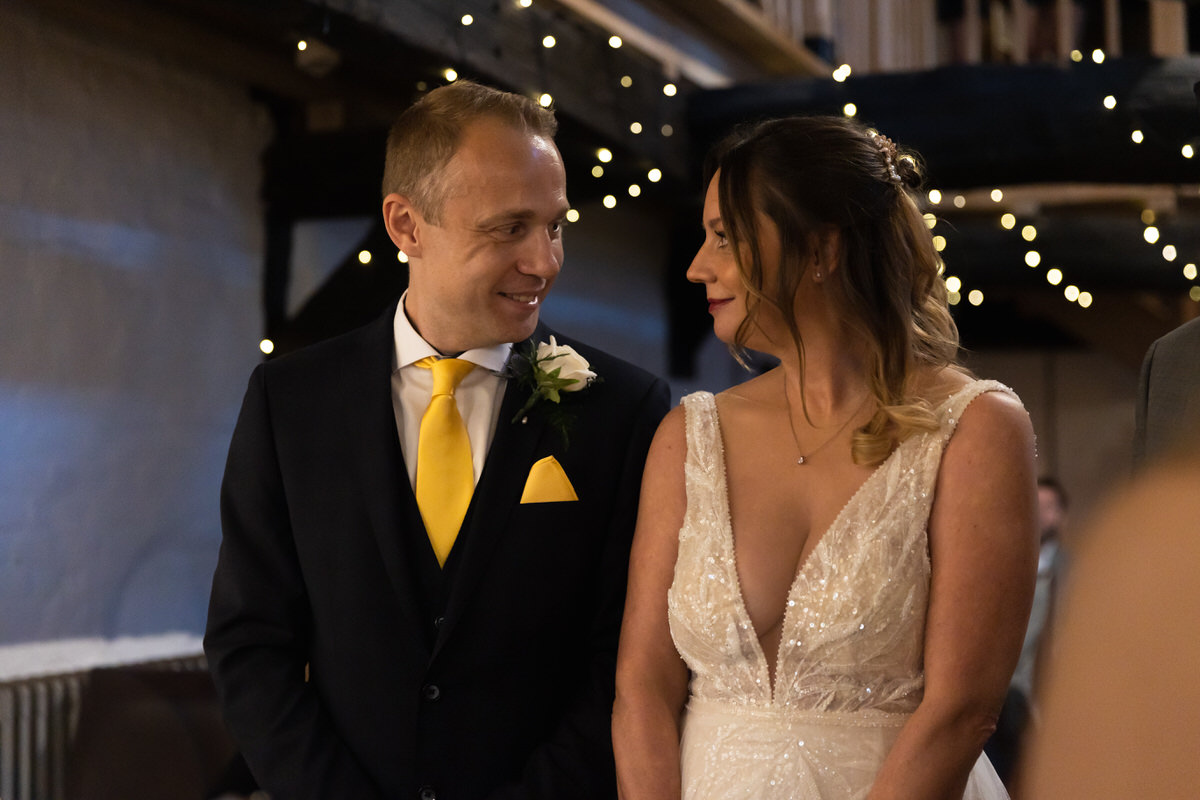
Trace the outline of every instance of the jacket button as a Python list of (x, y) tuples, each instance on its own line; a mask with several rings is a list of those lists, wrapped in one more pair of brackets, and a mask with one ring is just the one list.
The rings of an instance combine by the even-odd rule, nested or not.
[(440, 689), (436, 684), (426, 684), (421, 690), (423, 699), (430, 701), (435, 701), (439, 699), (441, 694)]
[(433, 787), (425, 786), (420, 789), (418, 794), (419, 800), (436, 800), (437, 796), (436, 792)]

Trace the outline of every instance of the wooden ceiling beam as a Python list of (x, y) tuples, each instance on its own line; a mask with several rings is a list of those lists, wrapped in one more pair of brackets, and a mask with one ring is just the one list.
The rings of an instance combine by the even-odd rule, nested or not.
[(797, 43), (771, 25), (761, 11), (755, 9), (744, 0), (657, 0), (657, 4), (670, 9), (686, 19), (693, 21), (712, 39), (722, 43), (759, 67), (768, 75), (822, 77), (830, 75), (832, 67), (801, 44)]

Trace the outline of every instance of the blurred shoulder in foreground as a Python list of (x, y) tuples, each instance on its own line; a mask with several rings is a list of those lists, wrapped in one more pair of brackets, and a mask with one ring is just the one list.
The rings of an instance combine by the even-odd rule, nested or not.
[(1022, 800), (1086, 798), (1093, 800), (1139, 797), (1194, 798), (1200, 781), (1200, 649), (1200, 581), (1196, 580), (1200, 559), (1200, 442), (1191, 437), (1191, 446), (1156, 464), (1120, 493), (1082, 532), (1056, 636), (1055, 654), (1044, 687), (1044, 724), (1029, 753)]

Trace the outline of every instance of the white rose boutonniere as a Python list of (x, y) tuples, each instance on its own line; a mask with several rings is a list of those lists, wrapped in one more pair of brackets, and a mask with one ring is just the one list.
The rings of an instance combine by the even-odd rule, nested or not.
[(551, 335), (549, 343), (543, 342), (531, 347), (515, 359), (515, 377), (518, 383), (531, 391), (530, 396), (522, 408), (513, 418), (514, 423), (524, 418), (540, 401), (545, 400), (553, 404), (547, 411), (550, 423), (558, 428), (564, 440), (564, 448), (568, 443), (568, 429), (573, 419), (561, 408), (562, 392), (578, 392), (599, 381), (597, 374), (591, 370), (589, 362), (571, 346), (557, 343), (556, 338)]

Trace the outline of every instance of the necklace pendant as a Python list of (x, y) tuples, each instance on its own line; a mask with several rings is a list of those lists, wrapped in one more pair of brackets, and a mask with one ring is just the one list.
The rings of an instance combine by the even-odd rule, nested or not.
[(800, 456), (797, 460), (797, 465), (802, 465), (806, 463), (806, 460), (804, 456)]

